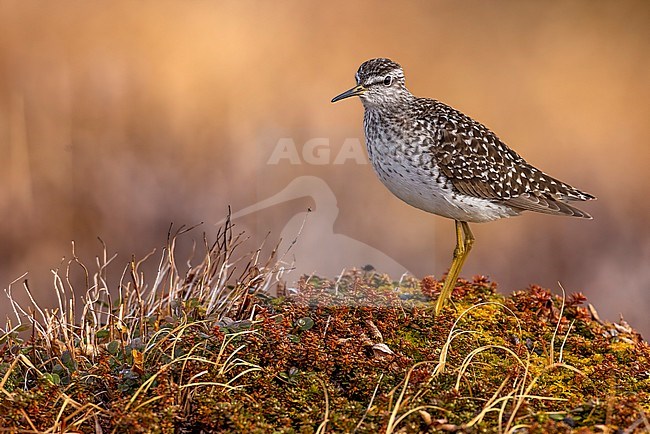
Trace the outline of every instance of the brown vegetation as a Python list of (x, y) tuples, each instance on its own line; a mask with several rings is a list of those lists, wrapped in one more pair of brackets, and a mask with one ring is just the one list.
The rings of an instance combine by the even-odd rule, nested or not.
[(650, 429), (650, 346), (624, 322), (614, 324), (600, 321), (594, 309), (583, 308), (584, 296), (575, 293), (564, 299), (536, 285), (505, 298), (495, 293), (496, 284), (483, 277), (460, 281), (453, 294), (453, 304), (435, 318), (432, 311), (441, 282), (431, 277), (418, 281), (409, 277), (397, 282), (373, 271), (351, 270), (334, 281), (305, 276), (295, 292), (278, 285), (278, 297), (268, 295), (276, 271), (272, 262), (260, 261), (259, 252), (241, 256), (236, 252), (243, 236), (233, 235), (229, 224), (213, 242), (194, 249), (197, 263), (183, 268), (174, 256), (180, 233), (170, 236), (155, 277), (148, 278), (140, 272), (140, 262), (131, 261), (116, 288), (103, 278), (111, 258), (98, 258), (98, 270), (92, 274), (74, 258), (69, 266), (83, 268), (88, 276), (79, 316), (74, 313), (79, 289), (69, 286), (68, 269), (58, 272), (54, 290), (60, 299), (58, 308), (22, 307), (11, 299), (18, 320), (0, 333), (0, 430), (27, 432), (274, 432), (299, 433), (350, 432), (534, 432), (639, 432)]

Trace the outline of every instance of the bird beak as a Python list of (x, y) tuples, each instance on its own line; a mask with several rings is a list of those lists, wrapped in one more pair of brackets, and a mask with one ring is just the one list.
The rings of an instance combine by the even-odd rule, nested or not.
[(360, 85), (348, 90), (333, 98), (331, 101), (333, 103), (346, 98), (354, 96), (358, 96), (362, 94), (366, 91), (366, 89), (363, 85)]

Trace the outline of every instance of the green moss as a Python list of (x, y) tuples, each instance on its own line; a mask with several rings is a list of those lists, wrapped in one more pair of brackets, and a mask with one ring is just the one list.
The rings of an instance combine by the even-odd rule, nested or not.
[[(444, 431), (491, 432), (523, 426), (530, 432), (568, 432), (574, 429), (644, 429), (650, 409), (650, 348), (632, 328), (594, 321), (580, 305), (585, 297), (573, 297), (566, 303), (536, 285), (507, 297), (496, 294), (496, 285), (481, 277), (459, 283), (453, 295), (454, 304), (434, 318), (433, 309), (439, 283), (430, 278), (420, 283), (409, 279), (400, 286), (381, 274), (352, 271), (335, 282), (315, 277), (302, 282), (297, 295), (275, 298), (251, 295), (247, 306), (256, 306), (251, 321), (234, 318), (226, 325), (202, 321), (207, 310), (193, 299), (183, 304), (175, 319), (160, 315), (139, 342), (112, 338), (103, 333), (99, 354), (92, 363), (82, 357), (40, 357), (39, 372), (55, 372), (62, 381), (54, 385), (51, 375), (38, 377), (28, 363), (32, 350), (19, 341), (7, 342), (0, 372), (5, 380), (0, 398), (1, 429), (47, 429), (61, 415), (73, 418), (76, 411), (89, 416), (75, 427), (84, 432), (95, 432), (96, 422), (106, 431), (176, 432), (180, 429), (220, 432), (283, 433), (345, 432), (411, 432)], [(22, 354), (18, 362), (11, 354)]]

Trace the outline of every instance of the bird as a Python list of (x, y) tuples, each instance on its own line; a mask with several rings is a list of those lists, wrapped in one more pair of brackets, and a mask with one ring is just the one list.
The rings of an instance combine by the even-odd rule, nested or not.
[(439, 314), (450, 298), (460, 272), (475, 241), (468, 223), (480, 223), (517, 216), (526, 211), (588, 219), (593, 217), (570, 203), (592, 200), (594, 196), (546, 174), (527, 162), (484, 125), (450, 106), (438, 100), (414, 96), (406, 87), (403, 67), (388, 58), (376, 58), (363, 62), (355, 74), (356, 86), (332, 98), (332, 103), (354, 96), (359, 97), (364, 108), (363, 120), (368, 157), (378, 178), (397, 197), (408, 204), (424, 211), (455, 220), (456, 242), (452, 262), (435, 305), (435, 313)]

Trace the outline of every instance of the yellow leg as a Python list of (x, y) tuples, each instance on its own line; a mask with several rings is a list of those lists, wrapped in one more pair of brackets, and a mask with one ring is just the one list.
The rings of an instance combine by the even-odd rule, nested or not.
[(452, 264), (445, 280), (439, 297), (436, 303), (435, 312), (437, 315), (441, 310), (446, 302), (450, 297), (464, 263), (471, 249), (475, 239), (471, 231), (467, 222), (455, 221), (457, 244), (454, 252)]

